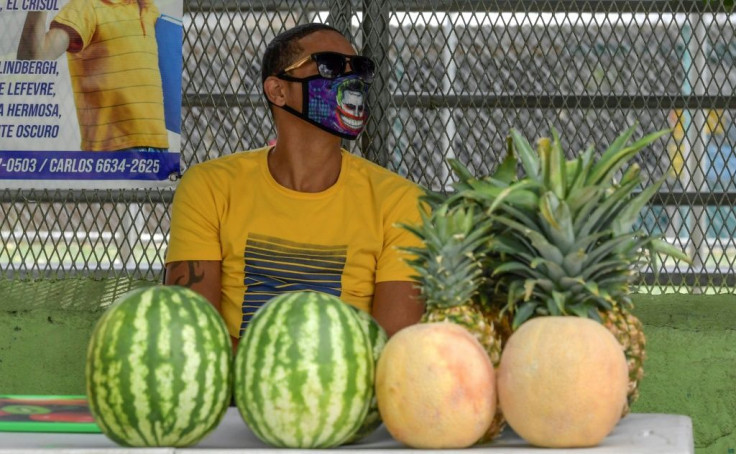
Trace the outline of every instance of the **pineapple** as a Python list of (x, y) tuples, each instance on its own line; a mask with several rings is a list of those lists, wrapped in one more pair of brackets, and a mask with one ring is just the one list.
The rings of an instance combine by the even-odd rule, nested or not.
[(512, 330), (531, 317), (542, 315), (572, 315), (592, 318), (602, 322), (622, 344), (630, 367), (630, 389), (625, 414), (638, 395), (638, 384), (643, 375), (643, 362), (645, 358), (645, 338), (640, 321), (631, 314), (630, 286), (645, 258), (652, 260), (660, 253), (689, 261), (681, 251), (656, 238), (631, 230), (641, 209), (656, 192), (662, 182), (650, 186), (634, 197), (633, 192), (641, 183), (639, 166), (629, 165), (617, 183), (614, 176), (641, 149), (663, 135), (666, 131), (651, 134), (627, 146), (635, 127), (631, 127), (616, 139), (598, 161), (594, 163), (592, 146), (574, 160), (566, 161), (557, 133), (553, 129), (553, 140), (540, 139), (536, 152), (522, 136), (513, 130), (512, 138), (525, 174), (520, 180), (509, 183), (487, 178), (476, 182), (474, 187), (490, 186), (511, 188), (514, 195), (495, 207), (491, 215), (491, 252), (485, 265), (496, 291), (508, 295), (502, 312), (513, 315)]
[(629, 374), (629, 384), (627, 396), (627, 404), (623, 411), (623, 415), (627, 414), (631, 404), (637, 400), (639, 395), (639, 386), (644, 374), (643, 367), (643, 363), (646, 358), (646, 339), (643, 330), (643, 326), (640, 320), (628, 311), (623, 310), (618, 307), (614, 307), (614, 309), (610, 311), (600, 313), (602, 323), (617, 339), (623, 348), (627, 359)]
[[(487, 254), (489, 220), (480, 217), (472, 205), (465, 206), (461, 204), (453, 207), (442, 202), (434, 206), (431, 214), (423, 213), (422, 225), (416, 226), (403, 225), (423, 241), (423, 247), (407, 249), (415, 256), (409, 262), (417, 274), (415, 278), (424, 300), (426, 309), (420, 322), (450, 322), (463, 326), (477, 339), (486, 351), (495, 367), (499, 364), (503, 340), (496, 328), (495, 319), (485, 317), (485, 310), (478, 296), (478, 290), (482, 285), (484, 272), (478, 257)], [(500, 433), (506, 423), (498, 409), (495, 418), (479, 443), (490, 441)]]

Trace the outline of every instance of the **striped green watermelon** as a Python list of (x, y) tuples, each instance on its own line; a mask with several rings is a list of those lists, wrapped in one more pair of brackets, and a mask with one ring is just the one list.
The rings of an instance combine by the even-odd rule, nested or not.
[(96, 325), (88, 346), (86, 368), (86, 388), (92, 414), (104, 434), (119, 445), (139, 447), (152, 446), (184, 447), (197, 443), (213, 430), (221, 421), (230, 402), (232, 353), (230, 337), (220, 316), (204, 297), (187, 288), (174, 286), (153, 286), (128, 292), (115, 302), (103, 315)]
[[(387, 335), (385, 331), (371, 315), (355, 308), (355, 312), (368, 336), (372, 350), (375, 365), (387, 341)], [(361, 426), (355, 434), (350, 439), (347, 443), (353, 443), (358, 441), (374, 432), (382, 422), (378, 408), (377, 399), (376, 400), (374, 389), (372, 389), (370, 405), (368, 413)]]
[(272, 446), (287, 448), (328, 448), (343, 444), (355, 434), (365, 419), (374, 390), (375, 367), (370, 343), (353, 309), (336, 297), (321, 293), (304, 291), (282, 294), (271, 299), (259, 309), (250, 321), (239, 344), (234, 363), (234, 393), (236, 404), (244, 421), (260, 440)]

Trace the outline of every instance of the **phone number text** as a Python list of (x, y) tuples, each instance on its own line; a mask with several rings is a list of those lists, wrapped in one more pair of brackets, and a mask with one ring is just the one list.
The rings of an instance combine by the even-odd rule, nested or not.
[(116, 173), (143, 174), (158, 173), (160, 169), (160, 163), (157, 159), (134, 158), (112, 158), (92, 159), (84, 158), (80, 159), (68, 158), (0, 158), (0, 169), (8, 173), (31, 173), (35, 172), (60, 173), (97, 173), (112, 174)]

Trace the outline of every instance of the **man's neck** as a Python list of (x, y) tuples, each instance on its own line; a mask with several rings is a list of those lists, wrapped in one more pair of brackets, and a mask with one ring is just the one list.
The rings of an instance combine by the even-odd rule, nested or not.
[(279, 137), (275, 146), (270, 152), (268, 158), (269, 170), (274, 179), (283, 186), (292, 190), (311, 193), (322, 192), (336, 183), (340, 174), (342, 159), (340, 141), (330, 137), (325, 140), (319, 140), (319, 137), (299, 138)]

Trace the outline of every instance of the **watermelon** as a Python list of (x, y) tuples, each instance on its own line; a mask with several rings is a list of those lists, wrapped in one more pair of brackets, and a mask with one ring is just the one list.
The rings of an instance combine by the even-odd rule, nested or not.
[(234, 362), (234, 395), (237, 408), (246, 424), (260, 440), (272, 446), (286, 448), (331, 448), (347, 442), (357, 431), (366, 417), (373, 392), (375, 369), (371, 345), (359, 319), (352, 308), (336, 297), (322, 293), (307, 291), (284, 293), (271, 299), (254, 314), (239, 343)]
[[(371, 346), (374, 360), (374, 364), (376, 364), (385, 345), (388, 339), (385, 331), (371, 315), (356, 308), (355, 312), (368, 336)], [(350, 439), (347, 443), (354, 443), (364, 438), (374, 432), (382, 423), (374, 390), (372, 388), (369, 410), (361, 426), (358, 430)]]
[(183, 447), (195, 444), (216, 428), (229, 406), (231, 395), (232, 348), (230, 338), (223, 321), (212, 305), (198, 293), (183, 287), (158, 285), (128, 292), (107, 309), (95, 326), (88, 346), (85, 376), (87, 395), (94, 419), (104, 434), (119, 445), (138, 447), (164, 446)]

